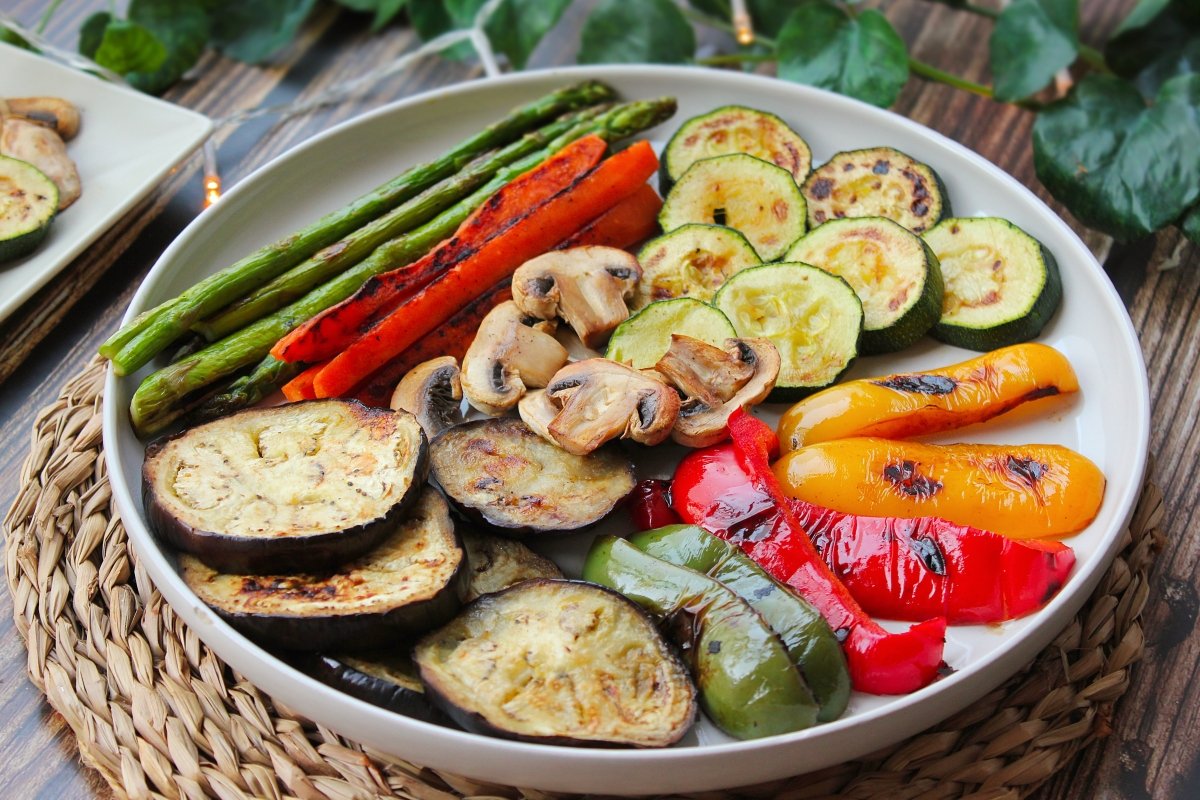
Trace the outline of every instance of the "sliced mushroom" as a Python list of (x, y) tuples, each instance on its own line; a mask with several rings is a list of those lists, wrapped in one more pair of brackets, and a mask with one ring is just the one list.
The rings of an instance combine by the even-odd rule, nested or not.
[(677, 392), (664, 382), (623, 364), (603, 358), (593, 358), (567, 365), (557, 373), (546, 388), (545, 397), (559, 409), (546, 427), (551, 439), (569, 452), (580, 455), (592, 452), (611, 439), (625, 438), (648, 445), (658, 445), (670, 435), (680, 408), (680, 400)]
[(0, 154), (30, 163), (46, 175), (59, 188), (59, 210), (65, 209), (80, 196), (81, 188), (79, 176), (75, 164), (67, 154), (65, 144), (54, 130), (12, 115), (3, 117), (0, 132)]
[(780, 356), (774, 344), (765, 338), (727, 339), (723, 350), (691, 337), (674, 334), (669, 349), (654, 367), (686, 396), (671, 435), (678, 444), (690, 447), (708, 447), (728, 437), (727, 420), (735, 409), (753, 406), (763, 401), (774, 387), (780, 367)]
[(544, 439), (554, 442), (554, 438), (550, 434), (549, 427), (560, 410), (560, 406), (550, 399), (545, 390), (539, 389), (526, 394), (518, 403), (518, 412), (521, 419), (528, 427)]
[(567, 350), (552, 336), (553, 322), (541, 322), (527, 318), (512, 300), (493, 308), (484, 319), (464, 358), (461, 379), (462, 390), (472, 406), (485, 413), (495, 416), (502, 414), (514, 407), (529, 388), (544, 387), (568, 359)]
[(390, 407), (394, 410), (404, 410), (413, 414), (429, 439), (447, 428), (462, 422), (461, 400), (463, 395), (457, 359), (452, 356), (443, 356), (423, 362), (409, 371), (399, 383), (391, 398)]
[(18, 116), (52, 129), (65, 141), (70, 141), (78, 132), (80, 125), (80, 115), (78, 109), (71, 103), (61, 98), (44, 96), (0, 99), (0, 113)]
[(633, 290), (641, 275), (641, 268), (634, 256), (620, 249), (601, 246), (585, 246), (547, 253), (523, 264), (513, 275), (513, 298), (523, 311), (542, 320), (560, 317), (568, 323), (585, 346), (594, 348), (604, 343), (613, 330), (630, 315), (625, 301), (632, 297)]

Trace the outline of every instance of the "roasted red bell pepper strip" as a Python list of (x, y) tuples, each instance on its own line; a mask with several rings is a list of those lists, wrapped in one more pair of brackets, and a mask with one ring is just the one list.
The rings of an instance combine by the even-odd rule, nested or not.
[(676, 474), (675, 510), (683, 519), (739, 543), (752, 558), (777, 579), (793, 588), (820, 611), (843, 642), (854, 688), (873, 694), (904, 694), (924, 687), (935, 679), (942, 664), (946, 623), (944, 616), (927, 620), (902, 633), (889, 633), (872, 620), (822, 560), (775, 481), (769, 462), (771, 455), (778, 452), (778, 442), (770, 427), (739, 409), (729, 419), (730, 432), (741, 469), (733, 471), (728, 464), (713, 464), (721, 474), (713, 483), (741, 481), (741, 498), (731, 484), (728, 491), (706, 492), (708, 502), (700, 502), (688, 492), (689, 469), (704, 468), (693, 456), (686, 457)]
[[(993, 623), (1022, 616), (1042, 607), (1064, 583), (1075, 561), (1073, 551), (1061, 542), (1015, 541), (994, 533), (932, 517), (910, 519), (858, 516), (839, 512), (793, 499), (791, 509), (823, 560), (867, 613), (884, 618), (917, 621), (944, 615), (951, 624)], [(721, 445), (688, 455), (695, 464), (682, 465), (675, 491), (692, 508), (702, 508), (711, 503), (704, 498), (719, 498), (730, 520), (738, 497), (748, 509), (766, 508), (769, 498), (751, 484), (732, 445)], [(746, 524), (738, 523), (744, 534)]]
[(671, 482), (655, 479), (647, 479), (638, 483), (627, 498), (627, 508), (636, 531), (645, 531), (679, 523), (682, 521), (672, 508), (669, 492)]

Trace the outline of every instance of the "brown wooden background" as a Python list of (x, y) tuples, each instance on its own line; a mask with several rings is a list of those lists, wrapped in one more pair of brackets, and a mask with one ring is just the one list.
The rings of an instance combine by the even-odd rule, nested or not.
[[(1110, 736), (1084, 753), (1037, 795), (1043, 800), (1067, 798), (1200, 798), (1200, 635), (1195, 631), (1200, 602), (1197, 463), (1200, 458), (1200, 250), (1173, 233), (1118, 246), (1072, 222), (1112, 277), (1140, 334), (1149, 372), (1154, 418), (1152, 429), (1153, 479), (1165, 490), (1167, 546), (1160, 557), (1146, 617), (1147, 655), (1135, 671), (1131, 689), (1108, 721)], [(13, 499), (33, 417), (90, 358), (96, 347), (115, 327), (136, 287), (163, 249), (201, 209), (202, 191), (195, 158), (166, 179), (161, 187), (0, 327), (0, 500), (6, 508)], [(323, 6), (306, 25), (300, 38), (266, 66), (252, 67), (210, 55), (165, 98), (211, 116), (300, 98), (386, 62), (414, 46), (412, 31), (396, 23), (378, 36), (368, 33), (368, 18)], [(24, 676), (25, 652), (11, 622), (11, 603), (5, 591), (0, 616), (0, 784), (6, 797), (108, 798), (112, 795), (97, 774), (78, 765), (73, 737)], [(1049, 200), (1034, 178), (1029, 143), (1032, 114), (943, 86), (912, 80), (894, 109), (976, 150)], [(477, 68), (432, 58), (378, 86), (368, 97), (285, 122), (259, 120), (220, 135), (220, 161), (227, 186), (310, 135), (379, 104), (475, 76)], [(989, 81), (985, 43), (991, 23), (981, 18), (915, 0), (883, 4), (915, 57), (984, 84)], [(532, 67), (571, 63), (582, 15), (580, 8), (573, 8), (534, 56)], [(1098, 44), (1133, 5), (1132, 0), (1083, 0), (1083, 40)], [(106, 4), (97, 0), (65, 0), (47, 34), (62, 46), (73, 48), (81, 21)], [(45, 0), (3, 0), (4, 10), (30, 26), (40, 17)]]

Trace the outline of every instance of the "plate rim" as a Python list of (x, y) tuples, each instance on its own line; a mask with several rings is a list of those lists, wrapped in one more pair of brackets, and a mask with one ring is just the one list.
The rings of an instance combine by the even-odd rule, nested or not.
[[(1044, 610), (1049, 615), (1073, 616), (1091, 595), (1118, 550), (1120, 530), (1129, 522), (1144, 479), (1148, 453), (1150, 412), (1148, 378), (1138, 338), (1125, 306), (1093, 255), (1066, 222), (1021, 182), (962, 144), (899, 114), (816, 88), (788, 83), (775, 78), (686, 66), (607, 66), (564, 67), (524, 72), (437, 88), (384, 106), (333, 127), (259, 167), (226, 194), (247, 190), (331, 137), (394, 112), (504, 84), (538, 84), (554, 79), (591, 78), (634, 78), (647, 72), (693, 80), (704, 74), (793, 94), (799, 102), (810, 96), (845, 106), (852, 111), (879, 115), (977, 165), (1013, 189), (1064, 234), (1083, 259), (1121, 326), (1121, 338), (1133, 354), (1137, 385), (1133, 388), (1137, 449), (1133, 459), (1133, 479), (1116, 501), (1115, 530), (1107, 533), (1107, 544), (1087, 571), (1073, 575), (1074, 591), (1057, 595)], [(896, 716), (917, 703), (937, 704), (939, 721), (1002, 683), (1060, 632), (1034, 628), (995, 649), (969, 671), (962, 671), (877, 709), (800, 732), (763, 739), (662, 750), (610, 750), (548, 746), (484, 737), (402, 717), (416, 735), (435, 731), (449, 742), (495, 749), (501, 758), (546, 757), (601, 765), (607, 770), (618, 764), (648, 762), (667, 767), (687, 767), (706, 757), (778, 751), (778, 755), (821, 734), (842, 733), (887, 716)], [(220, 657), (245, 674), (251, 662), (264, 662), (284, 675), (295, 695), (316, 693), (358, 715), (396, 715), (339, 692), (284, 664), (217, 618), (184, 585), (156, 545), (143, 552), (142, 544), (154, 544), (142, 521), (140, 511), (123, 480), (112, 488), (120, 513), (140, 530), (128, 538), (164, 597), (175, 607), (185, 606), (184, 618)], [(106, 398), (119, 396), (118, 379), (110, 366), (105, 383), (104, 425), (105, 457), (111, 474), (125, 474), (116, 441), (124, 411)], [(649, 787), (605, 788), (611, 794), (727, 788), (791, 775), (786, 769), (772, 775), (729, 775), (721, 785), (677, 780)], [(168, 247), (138, 289), (123, 322), (132, 318), (152, 288), (152, 280), (190, 239), (206, 215), (200, 213)], [(518, 785), (532, 785), (531, 781), (497, 779), (494, 772), (481, 774), (470, 765), (425, 759), (420, 763), (475, 778)], [(991, 667), (1004, 673), (998, 679), (964, 687), (968, 677)], [(595, 791), (556, 779), (537, 784), (551, 791)], [(888, 741), (899, 741), (937, 723), (926, 721), (898, 736), (885, 736)], [(843, 761), (881, 746), (865, 735), (869, 745), (836, 760)], [(356, 734), (326, 717), (321, 720), (355, 740)], [(240, 649), (235, 659), (222, 652), (231, 642)]]
[[(0, 322), (10, 316), (93, 243), (107, 232), (138, 203), (150, 195), (161, 183), (165, 176), (188, 158), (214, 130), (213, 121), (204, 114), (138, 91), (128, 86), (112, 83), (67, 66), (47, 57), (29, 52), (9, 44), (0, 42), (0, 62), (8, 58), (18, 60), (25, 59), (38, 65), (38, 69), (67, 73), (87, 86), (94, 87), (102, 94), (113, 92), (129, 97), (132, 101), (168, 114), (175, 114), (179, 120), (187, 120), (196, 127), (187, 137), (181, 136), (176, 152), (143, 180), (118, 203), (112, 205), (92, 223), (90, 227), (61, 253), (33, 271), (29, 279), (15, 292), (0, 300)], [(41, 254), (36, 250), (32, 254), (9, 264), (0, 265), (4, 268), (23, 268), (35, 263)]]

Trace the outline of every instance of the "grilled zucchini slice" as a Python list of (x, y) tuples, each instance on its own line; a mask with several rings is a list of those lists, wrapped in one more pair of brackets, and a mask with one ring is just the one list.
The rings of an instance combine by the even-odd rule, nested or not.
[(0, 263), (20, 258), (32, 252), (46, 236), (58, 209), (59, 192), (52, 180), (30, 163), (0, 155)]
[(431, 698), (454, 720), (468, 730), (515, 739), (550, 744), (661, 747), (676, 743), (692, 725), (696, 709), (695, 691), (685, 666), (659, 633), (654, 623), (640, 608), (616, 592), (585, 582), (540, 579), (523, 582), (501, 592), (480, 597), (446, 626), (418, 641), (413, 656)]
[(886, 217), (917, 233), (924, 232), (950, 213), (948, 199), (939, 176), (927, 165), (893, 148), (879, 147), (839, 153), (808, 176), (803, 185), (810, 227), (816, 227), (830, 220), (845, 217)]
[(521, 421), (507, 417), (469, 422), (443, 431), (431, 444), (432, 474), (463, 516), (505, 535), (574, 531), (602, 520), (632, 489), (635, 482), (633, 464), (615, 449), (603, 449), (585, 456), (575, 455), (542, 438)]
[(790, 172), (766, 161), (746, 154), (731, 154), (697, 161), (684, 173), (665, 199), (658, 221), (665, 232), (691, 223), (724, 225), (740, 231), (763, 260), (770, 261), (777, 259), (804, 233), (807, 213), (805, 199)]
[(701, 224), (686, 224), (646, 243), (637, 256), (644, 273), (635, 287), (632, 306), (635, 310), (645, 308), (651, 303), (687, 296), (707, 303), (728, 277), (744, 268), (762, 263), (757, 254), (741, 233), (729, 227)]
[(433, 489), (425, 488), (414, 508), (379, 546), (332, 571), (262, 575), (220, 573), (189, 554), (180, 557), (180, 575), (198, 597), (238, 630), (261, 642), (284, 649), (313, 651), (373, 649), (396, 644), (402, 637), (420, 634), (446, 622), (458, 611), (467, 589), (466, 555), (461, 545), (444, 499)]
[(1041, 243), (1007, 220), (994, 218), (954, 218), (945, 220), (925, 235), (925, 239), (940, 260), (946, 285), (940, 320), (932, 329), (932, 335), (939, 340), (960, 347), (981, 351), (988, 351), (1029, 340), (1038, 336), (1063, 300), (1061, 280), (1056, 261)]
[(610, 339), (605, 357), (641, 369), (652, 368), (669, 349), (672, 334), (686, 335), (720, 347), (726, 340), (737, 336), (731, 321), (718, 309), (692, 298), (679, 298), (650, 304), (618, 327)]
[(811, 170), (812, 162), (811, 150), (805, 140), (774, 114), (738, 105), (728, 105), (685, 121), (668, 143), (664, 151), (660, 172), (660, 190), (664, 196), (691, 165), (701, 159), (733, 153), (745, 153), (762, 159), (789, 171), (797, 183), (801, 183)]
[(182, 431), (148, 446), (143, 466), (143, 499), (148, 521), (159, 537), (221, 571), (246, 573), (320, 570), (364, 553), (388, 535), (418, 495), (428, 473), (428, 443), (415, 417), (407, 412), (367, 407), (353, 400), (321, 400), (244, 411)]
[(877, 217), (834, 219), (811, 231), (789, 250), (785, 260), (811, 264), (843, 278), (850, 284), (863, 304), (864, 322), (862, 349), (865, 354), (880, 354), (898, 351), (911, 345), (925, 335), (941, 316), (943, 281), (937, 257), (921, 238), (891, 220)]
[(781, 364), (775, 387), (769, 399), (776, 402), (793, 401), (835, 382), (852, 364), (859, 352), (864, 317), (862, 303), (845, 279), (808, 264), (783, 263), (765, 265), (745, 270), (732, 277), (715, 296), (713, 304), (731, 320), (739, 338), (762, 337), (769, 339), (779, 351)]

